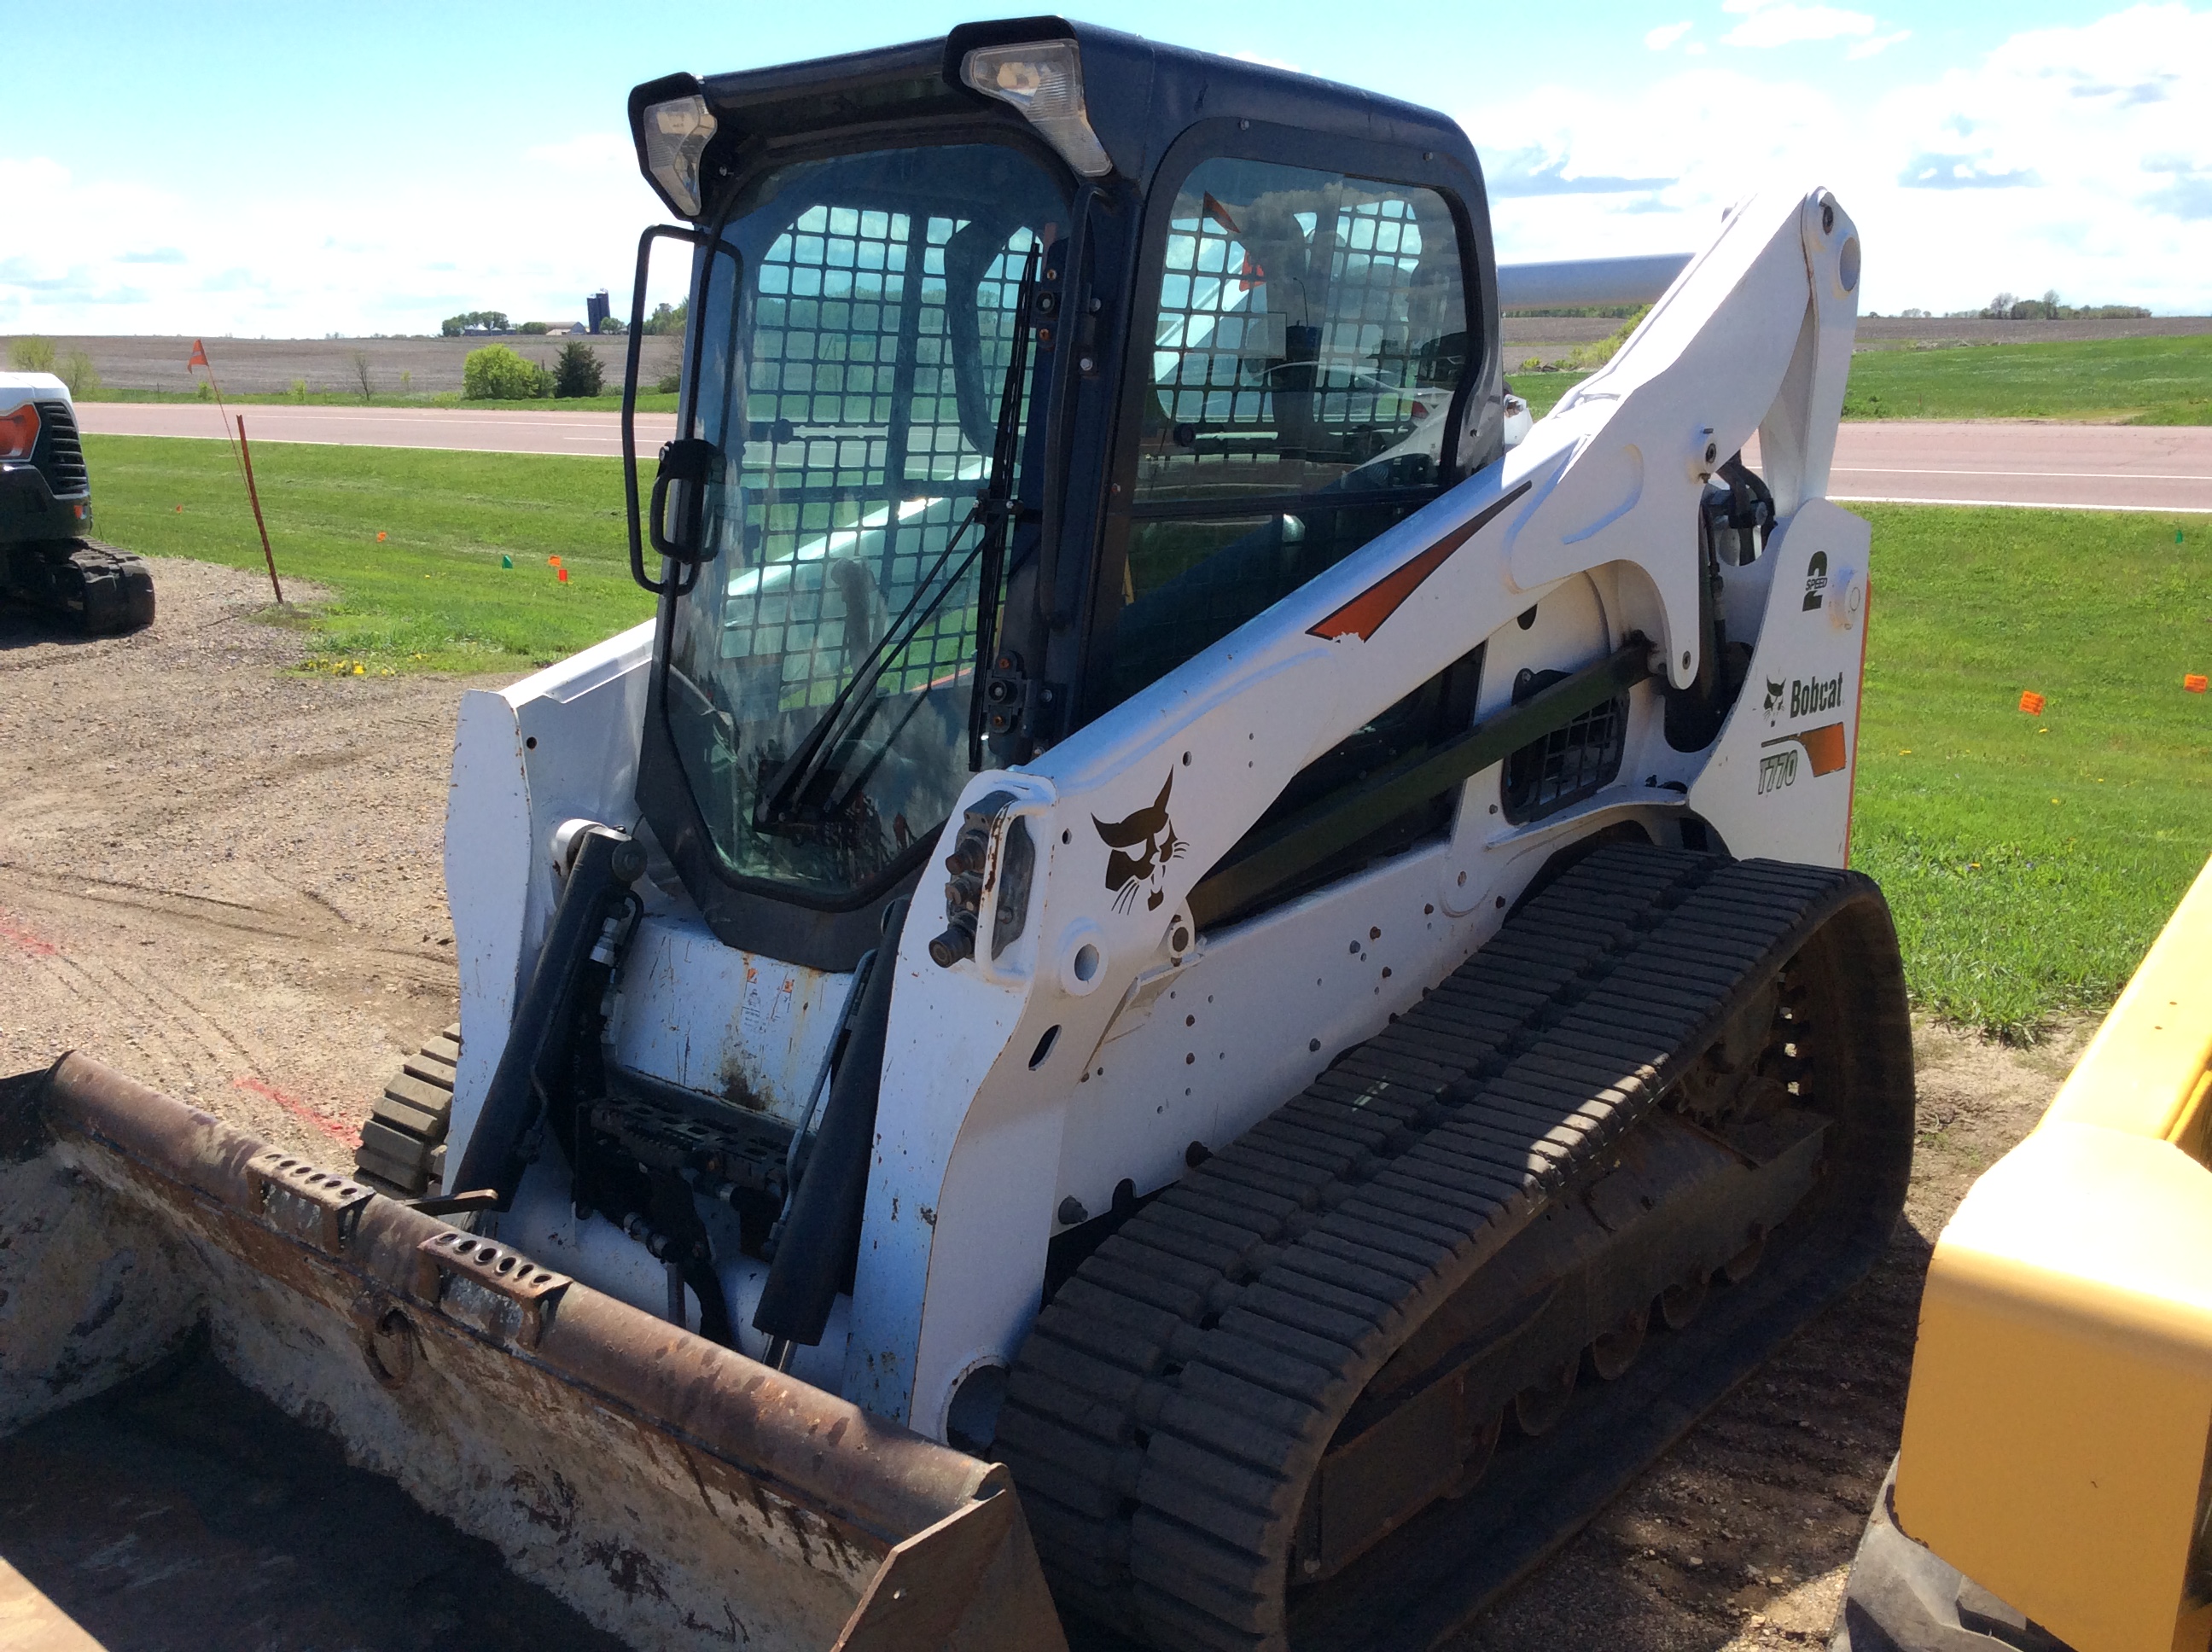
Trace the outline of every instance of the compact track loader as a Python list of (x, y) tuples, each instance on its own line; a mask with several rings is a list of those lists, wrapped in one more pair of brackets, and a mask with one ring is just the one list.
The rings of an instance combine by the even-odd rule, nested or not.
[(155, 598), (150, 573), (141, 557), (87, 538), (92, 521), (89, 479), (69, 387), (50, 373), (0, 372), (0, 600), (11, 600), (45, 611), (92, 635), (129, 632), (153, 623)]
[(629, 106), (642, 172), (678, 222), (641, 240), (635, 320), (654, 249), (673, 241), (691, 268), (679, 426), (646, 491), (630, 465), (633, 571), (660, 599), (656, 620), (460, 710), (447, 839), (461, 1020), (364, 1142), (364, 1178), (321, 1173), (71, 1056), (17, 1103), (9, 1253), (9, 1418), (89, 1393), (204, 1321), (225, 1361), (635, 1645), (1285, 1647), (1425, 1645), (1527, 1571), (1874, 1257), (1902, 1202), (1911, 1144), (1911, 1055), (1894, 931), (1875, 886), (1845, 869), (1866, 616), (1868, 528), (1825, 498), (1861, 274), (1856, 229), (1826, 191), (1747, 200), (1678, 274), (1620, 354), (1534, 426), (1510, 415), (1484, 183), (1467, 137), (1443, 116), (1312, 79), (1036, 17), (853, 57), (638, 88)]

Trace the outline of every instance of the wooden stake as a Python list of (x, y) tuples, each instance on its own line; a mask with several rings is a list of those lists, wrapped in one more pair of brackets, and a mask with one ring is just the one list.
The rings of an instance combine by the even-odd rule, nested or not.
[(243, 415), (237, 416), (239, 449), (248, 489), (250, 501), (264, 551), (264, 557), (277, 604), (282, 607), (284, 603), (252, 473)]

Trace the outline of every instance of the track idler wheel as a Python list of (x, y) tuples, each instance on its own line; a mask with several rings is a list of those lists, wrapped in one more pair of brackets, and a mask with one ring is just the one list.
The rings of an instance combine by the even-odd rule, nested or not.
[(1729, 1285), (1741, 1284), (1756, 1271), (1764, 1257), (1766, 1245), (1766, 1235), (1763, 1230), (1754, 1230), (1745, 1246), (1724, 1263), (1721, 1270), (1723, 1276)]
[(1564, 1363), (1556, 1372), (1520, 1390), (1512, 1402), (1516, 1420), (1523, 1435), (1534, 1438), (1549, 1432), (1564, 1417), (1574, 1394), (1582, 1363), (1579, 1354)]
[(1595, 1338), (1588, 1351), (1590, 1368), (1602, 1381), (1613, 1382), (1626, 1373), (1641, 1353), (1647, 1336), (1650, 1315), (1650, 1303), (1643, 1304), (1618, 1327)]
[(1462, 1439), (1462, 1465), (1459, 1478), (1443, 1495), (1455, 1499), (1466, 1496), (1478, 1486), (1489, 1469), (1503, 1435), (1505, 1414), (1502, 1410), (1492, 1413), (1486, 1424)]

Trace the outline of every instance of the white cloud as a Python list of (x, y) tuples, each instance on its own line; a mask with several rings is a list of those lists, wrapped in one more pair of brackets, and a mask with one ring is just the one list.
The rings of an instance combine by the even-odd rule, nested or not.
[[(488, 214), (473, 177), (410, 179), (382, 197), (264, 203), (247, 197), (194, 203), (125, 180), (83, 175), (48, 155), (0, 156), (0, 198), (9, 204), (0, 226), (0, 331), (268, 335), (434, 331), (442, 317), (471, 307), (501, 307), (517, 319), (581, 319), (586, 295), (605, 286), (627, 299), (629, 267), (639, 228), (658, 211), (622, 136), (592, 134), (529, 149), (501, 182), (501, 210)], [(680, 277), (662, 284), (680, 297)], [(665, 253), (655, 271), (678, 264)]]
[(1690, 21), (1654, 27), (1644, 35), (1644, 43), (1649, 50), (1662, 52), (1680, 39), (1695, 27)]
[(1723, 0), (1723, 11), (1747, 15), (1745, 21), (1723, 38), (1723, 45), (1741, 48), (1763, 49), (1796, 44), (1873, 34), (1876, 20), (1866, 14), (1820, 4), (1799, 5), (1792, 0)]
[(1851, 60), (1861, 60), (1873, 57), (1892, 46), (1911, 38), (1911, 30), (1903, 29), (1862, 40), (1847, 50), (1846, 58)]
[(2022, 32), (1972, 64), (1896, 87), (1869, 106), (1822, 84), (1692, 64), (1644, 83), (1628, 98), (1594, 88), (1539, 85), (1510, 103), (1485, 103), (1462, 116), (1499, 187), (1492, 208), (1502, 258), (1530, 258), (1692, 249), (1709, 240), (1723, 207), (1759, 185), (1832, 186), (1859, 224), (1866, 246), (1866, 305), (1888, 313), (1911, 304), (1942, 311), (1985, 303), (1995, 292), (2057, 290), (2070, 302), (2138, 302), (2167, 312), (2212, 311), (2212, 133), (2200, 116), (2212, 103), (2212, 12), (2170, 4), (2136, 7), (2080, 27)]
[[(1521, 258), (1693, 248), (1709, 238), (1723, 207), (1760, 183), (1835, 187), (1863, 228), (1869, 307), (1962, 308), (2005, 289), (2202, 313), (2212, 309), (2212, 6), (2136, 6), (2081, 26), (2021, 32), (1972, 64), (1913, 76), (1908, 52), (1884, 59), (1893, 89), (1872, 103), (1824, 80), (1750, 70), (1728, 52), (1698, 58), (1698, 39), (1679, 36), (1626, 97), (1602, 85), (1536, 84), (1510, 103), (1482, 99), (1462, 116), (1484, 158), (1502, 255)], [(76, 172), (50, 155), (0, 149), (0, 331), (319, 335), (327, 331), (422, 331), (458, 310), (493, 307), (550, 321), (578, 316), (585, 294), (605, 286), (623, 296), (637, 229), (659, 215), (621, 134), (549, 137), (489, 181), (476, 170), (395, 180), (384, 190), (262, 203), (247, 194), (191, 201), (131, 180)], [(1730, 0), (1740, 28), (1798, 27), (1808, 15), (1862, 15), (1786, 0)], [(1830, 37), (1869, 53), (1898, 38), (1870, 28)]]

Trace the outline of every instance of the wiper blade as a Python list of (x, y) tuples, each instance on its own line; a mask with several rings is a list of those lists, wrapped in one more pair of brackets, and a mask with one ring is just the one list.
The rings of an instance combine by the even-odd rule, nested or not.
[[(763, 787), (753, 809), (755, 829), (770, 832), (790, 827), (832, 757), (873, 710), (873, 688), (977, 562), (981, 562), (975, 630), (975, 660), (969, 714), (970, 771), (981, 768), (982, 686), (995, 645), (1000, 584), (1003, 581), (1006, 546), (1019, 508), (1011, 496), (1020, 433), (1020, 408), (1030, 349), (1032, 307), (1042, 243), (1031, 241), (1017, 297), (1009, 362), (996, 415), (992, 465), (976, 501), (906, 605), (884, 631), (806, 735)], [(965, 535), (981, 522), (983, 539), (939, 582)]]
[(811, 789), (830, 752), (843, 742), (872, 709), (872, 690), (891, 664), (910, 644), (949, 592), (955, 589), (984, 549), (979, 544), (940, 585), (939, 575), (959, 549), (963, 537), (982, 519), (981, 500), (955, 530), (930, 571), (918, 582), (913, 596), (889, 625), (805, 736), (763, 788), (754, 806), (755, 829), (769, 832), (789, 825), (797, 818), (799, 800)]
[(1007, 367), (996, 415), (992, 465), (978, 506), (985, 516), (975, 637), (975, 656), (969, 719), (969, 767), (972, 773), (983, 768), (984, 689), (993, 667), (1006, 546), (1020, 508), (1012, 495), (1021, 430), (1020, 411), (1029, 361), (1032, 314), (1042, 241), (1032, 237), (1018, 290)]

